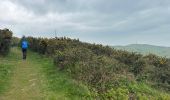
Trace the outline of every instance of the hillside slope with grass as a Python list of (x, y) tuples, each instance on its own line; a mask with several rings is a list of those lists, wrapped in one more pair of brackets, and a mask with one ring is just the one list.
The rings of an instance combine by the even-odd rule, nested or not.
[(1, 39), (0, 44), (1, 44), (0, 49), (0, 100), (56, 100), (61, 99), (68, 100), (95, 99), (132, 100), (142, 100), (146, 99), (153, 100), (170, 100), (170, 59), (165, 57), (158, 56), (153, 54), (148, 54), (143, 55), (138, 53), (121, 50), (113, 49), (108, 46), (104, 46), (96, 44), (85, 43), (80, 41), (77, 39), (72, 39), (64, 37), (58, 38), (59, 37), (51, 38), (40, 38), (28, 37), (25, 39), (29, 42), (28, 59), (26, 60), (22, 60), (21, 48), (13, 47), (10, 51), (10, 47), (20, 45), (17, 43), (21, 43), (22, 39), (16, 38), (11, 38), (13, 33), (8, 30), (2, 30), (0, 34)]
[(155, 54), (161, 56), (170, 58), (170, 48), (168, 47), (155, 46), (151, 45), (143, 44), (130, 44), (132, 45), (122, 46), (113, 46), (113, 48), (122, 50), (126, 50), (132, 52), (133, 51), (134, 52), (138, 52), (142, 54), (145, 54), (146, 55), (150, 53)]
[(66, 73), (75, 80), (87, 86), (90, 91), (90, 94), (82, 96), (84, 97), (96, 99), (116, 99), (120, 100), (137, 99), (149, 99), (153, 100), (158, 99), (169, 100), (170, 84), (170, 59), (164, 57), (160, 57), (153, 54), (144, 55), (137, 53), (124, 51), (122, 50), (118, 50), (105, 46), (87, 43), (82, 42), (77, 39), (72, 39), (64, 37), (58, 38), (59, 37), (49, 39), (45, 38), (41, 38), (27, 37), (28, 42), (29, 41), (31, 50), (40, 54), (40, 55), (47, 56), (52, 58), (57, 70), (58, 68), (61, 73)]
[(88, 90), (84, 86), (77, 83), (67, 75), (56, 70), (51, 59), (41, 56), (38, 54), (32, 52), (28, 52), (28, 58), (25, 62), (21, 58), (21, 52), (19, 48), (12, 48), (12, 49), (8, 56), (4, 57), (0, 57), (0, 100), (59, 100), (57, 99), (66, 100), (71, 100), (69, 99), (76, 100), (74, 99), (80, 100), (83, 95), (88, 94)]
[[(61, 71), (56, 68), (53, 64), (52, 59), (38, 54), (30, 51), (28, 53), (28, 58), (25, 62), (21, 58), (21, 53), (19, 48), (12, 48), (12, 49), (8, 56), (4, 57), (0, 57), (0, 100), (59, 100), (57, 99), (66, 100), (91, 100), (96, 99), (97, 93), (93, 92), (90, 92), (90, 91), (86, 86), (70, 77), (67, 71)], [(158, 99), (165, 100), (169, 100), (170, 96), (170, 94), (160, 90), (155, 89), (145, 83), (141, 82), (140, 83), (133, 81), (134, 82), (129, 82), (129, 80), (125, 80), (122, 78), (123, 79), (116, 82), (118, 82), (116, 87), (111, 89), (108, 95), (107, 93), (107, 96), (111, 99), (111, 98), (117, 100), (128, 100), (129, 98), (133, 98), (134, 94), (132, 93), (135, 93), (137, 98), (140, 100), (148, 99), (153, 100)], [(105, 97), (103, 97), (98, 97), (98, 99), (101, 99)], [(131, 94), (129, 94), (129, 89), (131, 92)], [(122, 76), (118, 76), (116, 77), (120, 77)], [(102, 94), (105, 95), (106, 97), (106, 94)]]

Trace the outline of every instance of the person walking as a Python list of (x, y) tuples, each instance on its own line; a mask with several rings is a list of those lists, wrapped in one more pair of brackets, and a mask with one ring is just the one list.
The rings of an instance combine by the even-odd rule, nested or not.
[(26, 60), (27, 55), (28, 43), (24, 35), (21, 42), (21, 46), (23, 55), (23, 60)]

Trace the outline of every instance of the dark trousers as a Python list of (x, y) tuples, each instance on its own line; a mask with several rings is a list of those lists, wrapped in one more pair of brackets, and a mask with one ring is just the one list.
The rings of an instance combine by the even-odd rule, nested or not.
[(22, 48), (23, 58), (24, 59), (26, 59), (27, 53), (27, 49)]

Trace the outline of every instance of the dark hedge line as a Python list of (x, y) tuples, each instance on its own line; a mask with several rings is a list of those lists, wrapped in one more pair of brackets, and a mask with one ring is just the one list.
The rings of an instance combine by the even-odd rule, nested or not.
[[(167, 90), (165, 91), (170, 91), (170, 59), (165, 58), (156, 56), (152, 54), (145, 56), (137, 53), (118, 50), (116, 50), (107, 46), (85, 43), (75, 39), (65, 38), (66, 37), (60, 38), (54, 38), (48, 39), (44, 38), (40, 38), (26, 37), (30, 45), (30, 49), (39, 53), (54, 57), (54, 64), (62, 70), (66, 71), (74, 78), (86, 84), (90, 87), (91, 91), (96, 92), (97, 96), (102, 97), (109, 97), (108, 95), (112, 89), (118, 88), (120, 86), (124, 86), (128, 87), (130, 83), (136, 82), (145, 83), (157, 88)], [(129, 94), (135, 94), (134, 89), (128, 88), (127, 92), (122, 92)]]
[(12, 36), (12, 31), (8, 30), (10, 29), (5, 29), (1, 30), (0, 28), (0, 55), (4, 55), (4, 56), (8, 54), (10, 49)]

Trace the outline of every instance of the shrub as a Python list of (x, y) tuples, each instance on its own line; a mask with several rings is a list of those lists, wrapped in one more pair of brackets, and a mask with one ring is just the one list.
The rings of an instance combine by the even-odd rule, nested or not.
[(3, 29), (5, 30), (0, 30), (0, 55), (7, 55), (9, 51), (11, 45), (12, 33), (9, 29)]
[[(140, 85), (136, 85), (132, 86), (128, 85), (131, 81), (135, 82), (148, 84), (154, 87), (168, 91), (170, 91), (170, 59), (169, 59), (151, 54), (146, 56), (133, 52), (122, 51), (113, 49), (107, 46), (85, 43), (75, 39), (65, 38), (67, 37), (61, 38), (53, 38), (49, 39), (39, 38), (28, 37), (29, 44), (31, 49), (39, 53), (48, 55), (49, 56), (54, 57), (54, 63), (60, 70), (68, 72), (73, 78), (86, 84), (92, 92), (92, 97), (98, 98), (111, 99), (115, 99), (115, 97), (119, 97), (116, 99), (127, 99), (128, 97), (134, 99), (145, 99), (145, 94), (142, 94), (142, 88), (140, 88)], [(139, 94), (135, 93), (138, 92)]]
[(20, 38), (16, 37), (12, 37), (11, 44), (11, 46), (14, 46), (12, 47), (16, 46), (20, 46)]
[(44, 54), (46, 53), (47, 45), (47, 41), (43, 40), (41, 40), (39, 46), (39, 53)]

